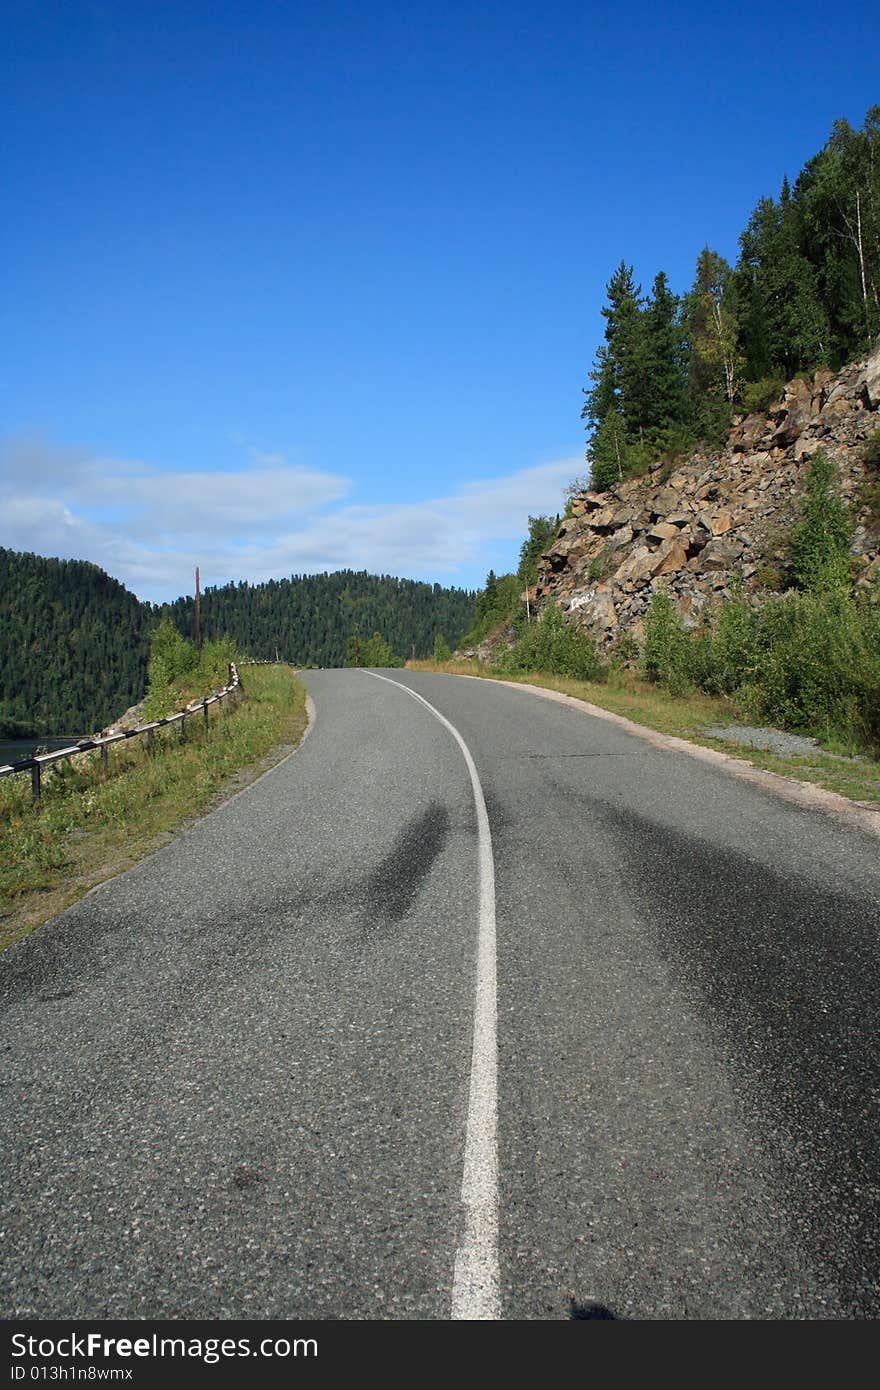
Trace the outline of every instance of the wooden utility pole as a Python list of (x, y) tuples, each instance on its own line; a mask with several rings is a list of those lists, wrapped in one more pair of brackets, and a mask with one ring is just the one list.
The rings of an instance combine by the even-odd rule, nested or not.
[(195, 567), (195, 614), (194, 621), (196, 650), (200, 658), (202, 644), (201, 639), (200, 616), (200, 577), (199, 566)]

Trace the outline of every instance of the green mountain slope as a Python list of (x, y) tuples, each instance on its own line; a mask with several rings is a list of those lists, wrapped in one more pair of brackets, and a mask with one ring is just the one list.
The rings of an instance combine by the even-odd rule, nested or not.
[(0, 548), (0, 724), (20, 721), (34, 733), (85, 733), (103, 726), (144, 693), (148, 638), (154, 620), (152, 607), (143, 603), (93, 563), (46, 558)]
[[(474, 595), (464, 590), (351, 570), (269, 581), (255, 586), (244, 582), (206, 590), (201, 601), (201, 632), (207, 640), (227, 633), (254, 658), (273, 659), (276, 655), (300, 665), (344, 666), (349, 635), (356, 628), (365, 639), (377, 631), (400, 657), (429, 655), (438, 634), (454, 644), (473, 621)], [(193, 634), (194, 599), (181, 597), (169, 610), (182, 633)]]
[[(141, 601), (92, 563), (45, 558), (0, 548), (0, 732), (79, 733), (103, 727), (144, 694), (150, 633), (163, 613), (169, 613), (184, 636), (193, 637), (195, 600), (183, 597), (162, 608)], [(299, 665), (344, 666), (350, 634), (356, 629), (367, 640), (377, 631), (399, 657), (430, 655), (437, 635), (454, 645), (473, 622), (474, 595), (463, 590), (363, 572), (344, 572), (287, 578), (256, 585), (243, 582), (205, 590), (201, 604), (201, 632), (206, 641), (228, 633), (243, 653), (262, 659), (280, 658)]]

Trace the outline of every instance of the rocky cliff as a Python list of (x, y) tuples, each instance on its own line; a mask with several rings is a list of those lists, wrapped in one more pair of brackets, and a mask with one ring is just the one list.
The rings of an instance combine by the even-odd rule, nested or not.
[(821, 369), (809, 381), (798, 377), (786, 386), (781, 400), (766, 412), (735, 418), (724, 447), (714, 453), (698, 450), (684, 460), (656, 464), (649, 473), (601, 494), (585, 491), (576, 495), (551, 547), (542, 558), (538, 582), (529, 595), (537, 605), (555, 599), (574, 621), (606, 648), (625, 633), (639, 638), (653, 587), (666, 584), (687, 623), (695, 623), (706, 603), (728, 594), (733, 576), (741, 576), (748, 590), (785, 581), (785, 537), (798, 512), (810, 460), (820, 449), (838, 463), (841, 495), (852, 506), (857, 522), (852, 548), (860, 583), (868, 583), (880, 566), (880, 534), (859, 499), (867, 468), (862, 457), (865, 441), (880, 425), (880, 341), (871, 355), (836, 375)]

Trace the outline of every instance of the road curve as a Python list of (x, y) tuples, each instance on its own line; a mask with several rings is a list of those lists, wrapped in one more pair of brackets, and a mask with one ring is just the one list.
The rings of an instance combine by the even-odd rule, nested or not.
[[(302, 749), (248, 791), (0, 957), (0, 1083), (4, 1110), (0, 1314), (10, 1317), (448, 1318), (452, 1315), (564, 1319), (609, 1313), (622, 1318), (876, 1317), (880, 1311), (880, 1197), (877, 938), (880, 873), (875, 838), (580, 712), (498, 684), (411, 672), (307, 672), (317, 722)], [(497, 1263), (497, 1304), (464, 1313), (453, 1284), (467, 1246), (466, 1142), (471, 1140), (482, 884), (475, 786), (452, 731), (400, 685), (411, 687), (455, 728), (470, 754), (489, 818), (497, 944), (494, 1145), (493, 1218), (485, 1226)]]

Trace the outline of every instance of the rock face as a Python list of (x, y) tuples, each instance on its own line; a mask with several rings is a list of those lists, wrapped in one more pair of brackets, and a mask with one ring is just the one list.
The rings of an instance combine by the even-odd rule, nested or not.
[[(648, 475), (628, 480), (602, 495), (585, 490), (576, 496), (552, 544), (542, 558), (538, 582), (531, 594), (536, 606), (553, 599), (604, 648), (629, 631), (637, 637), (655, 585), (664, 584), (676, 600), (686, 623), (694, 625), (708, 602), (727, 595), (733, 576), (741, 576), (747, 589), (757, 589), (767, 578), (767, 567), (784, 567), (786, 531), (797, 517), (811, 457), (821, 449), (838, 464), (842, 498), (855, 507), (866, 470), (860, 454), (865, 440), (880, 424), (880, 340), (869, 357), (835, 375), (822, 369), (809, 380), (798, 378), (786, 385), (782, 399), (765, 414), (757, 413), (735, 419), (724, 448), (714, 453), (697, 451), (685, 462), (655, 466)], [(880, 535), (860, 514), (852, 547), (860, 568), (859, 583), (868, 583), (880, 567)]]

